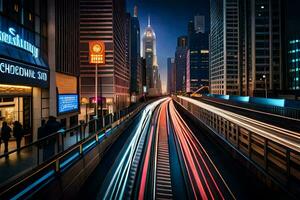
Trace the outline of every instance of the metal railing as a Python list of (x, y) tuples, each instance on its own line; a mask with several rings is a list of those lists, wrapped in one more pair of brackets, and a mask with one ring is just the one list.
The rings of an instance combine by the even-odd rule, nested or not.
[(173, 99), (200, 121), (209, 129), (238, 152), (260, 170), (278, 184), (285, 188), (296, 196), (300, 194), (300, 146), (299, 137), (300, 133), (296, 133), (295, 135), (289, 134), (291, 132), (278, 132), (270, 126), (263, 125), (253, 126), (251, 121), (246, 119), (241, 116), (231, 117), (236, 114), (230, 116), (222, 115), (214, 110), (205, 106), (201, 107), (183, 98), (174, 96)]
[(269, 113), (287, 117), (290, 118), (296, 119), (300, 119), (300, 107), (299, 109), (287, 107), (271, 106), (256, 104), (252, 103), (248, 103), (238, 102), (230, 100), (225, 100), (211, 97), (205, 96), (202, 97), (204, 100), (210, 100), (217, 103), (225, 103), (231, 105), (238, 106), (244, 108), (252, 109), (253, 110), (257, 110)]
[[(114, 115), (107, 115), (104, 119), (104, 126), (102, 126), (102, 118), (94, 119), (86, 123), (82, 122), (78, 125), (67, 130), (62, 129), (59, 131), (23, 147), (11, 151), (0, 156), (0, 188), (8, 184), (32, 170), (46, 163), (51, 162), (58, 156), (67, 150), (70, 154), (70, 158), (63, 156), (63, 158), (59, 159), (60, 162), (65, 159), (64, 163), (60, 163), (63, 166), (67, 165), (69, 159), (74, 159), (74, 157), (79, 155), (94, 145), (94, 143), (100, 141), (105, 137), (109, 136), (111, 130), (117, 127), (121, 123), (135, 112), (143, 107), (145, 104), (136, 104), (119, 112)], [(78, 152), (73, 155), (71, 152)], [(93, 140), (93, 144), (89, 144)]]

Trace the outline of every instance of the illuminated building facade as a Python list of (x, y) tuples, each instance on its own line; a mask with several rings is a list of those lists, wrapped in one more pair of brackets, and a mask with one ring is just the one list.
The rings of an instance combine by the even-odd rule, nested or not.
[(265, 93), (272, 95), (283, 88), (284, 67), (282, 45), (283, 47), (282, 6), (284, 1), (280, 0), (245, 0), (241, 1), (237, 0), (228, 1), (222, 0), (212, 0), (210, 8), (211, 19), (210, 48), (210, 66), (209, 70), (210, 84), (210, 92), (214, 94), (222, 94), (260, 96), (265, 96)]
[(80, 0), (80, 87), (81, 97), (89, 99), (95, 97), (95, 70), (96, 68), (94, 64), (89, 64), (89, 51), (88, 42), (92, 40), (100, 40), (104, 42), (106, 50), (105, 55), (106, 63), (98, 66), (97, 74), (98, 78), (98, 98), (102, 103), (99, 102), (103, 109), (104, 114), (115, 112), (128, 106), (130, 102), (130, 95), (129, 91), (130, 87), (130, 71), (129, 66), (126, 62), (126, 33), (125, 29), (126, 19), (126, 8), (124, 0)]
[(299, 40), (297, 39), (289, 41), (288, 61), (289, 79), (289, 89), (292, 90), (300, 90), (300, 37)]
[[(208, 86), (209, 78), (209, 38), (208, 33), (205, 32), (205, 16), (195, 16), (194, 19), (196, 21), (190, 21), (188, 33), (188, 41), (190, 53), (189, 56), (189, 65), (190, 75), (188, 79), (190, 87), (190, 91), (193, 92), (197, 90), (203, 86)], [(199, 23), (196, 23), (198, 19)]]
[[(48, 24), (47, 17), (47, 4), (40, 0), (32, 1), (20, 1), (22, 0), (10, 1), (0, 1), (0, 29), (1, 33), (0, 40), (0, 128), (5, 120), (11, 127), (14, 121), (19, 121), (24, 127), (26, 137), (35, 140), (37, 136), (36, 132), (41, 123), (41, 119), (48, 116), (49, 110), (48, 105), (49, 83), (50, 77), (48, 61), (48, 33), (47, 28)], [(48, 99), (41, 101), (44, 96)]]
[(150, 16), (148, 20), (148, 25), (145, 30), (144, 33), (142, 41), (143, 47), (143, 56), (146, 60), (146, 84), (148, 92), (149, 95), (153, 95), (154, 96), (159, 95), (159, 91), (161, 91), (158, 84), (159, 80), (158, 68), (156, 46), (156, 35), (153, 28), (151, 27), (150, 18)]

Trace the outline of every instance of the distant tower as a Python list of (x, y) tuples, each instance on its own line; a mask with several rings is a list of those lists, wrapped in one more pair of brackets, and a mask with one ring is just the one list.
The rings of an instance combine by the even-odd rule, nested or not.
[(201, 33), (199, 32), (204, 33), (205, 33), (205, 16), (196, 15), (195, 17), (194, 15), (194, 28), (196, 33)]
[(142, 41), (143, 47), (143, 56), (146, 60), (146, 85), (151, 96), (151, 93), (156, 96), (159, 91), (158, 87), (159, 89), (158, 78), (159, 80), (158, 71), (157, 57), (156, 50), (156, 36), (154, 31), (152, 27), (151, 26), (151, 20), (149, 15), (148, 20), (148, 25), (145, 30), (144, 33)]

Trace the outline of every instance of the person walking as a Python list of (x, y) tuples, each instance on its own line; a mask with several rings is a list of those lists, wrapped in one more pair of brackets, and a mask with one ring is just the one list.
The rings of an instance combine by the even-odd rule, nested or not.
[(41, 122), (41, 127), (38, 128), (38, 139), (42, 139), (43, 138), (47, 135), (45, 127), (46, 123), (47, 122), (43, 119)]
[(1, 130), (1, 138), (4, 143), (4, 153), (7, 153), (8, 151), (8, 143), (11, 136), (11, 131), (12, 131), (10, 127), (8, 126), (7, 122), (3, 122)]
[(15, 136), (17, 148), (18, 153), (20, 153), (21, 143), (22, 139), (24, 135), (24, 130), (21, 123), (18, 121), (16, 121), (14, 122), (13, 133), (14, 138)]
[[(50, 116), (48, 121), (47, 122), (45, 126), (45, 130), (46, 136), (49, 136), (59, 131), (61, 127), (61, 124), (58, 122), (57, 122), (55, 117), (54, 116)], [(49, 138), (46, 145), (44, 149), (45, 153), (44, 161), (48, 159), (54, 155), (55, 153), (55, 147), (56, 137), (51, 137), (53, 138)]]

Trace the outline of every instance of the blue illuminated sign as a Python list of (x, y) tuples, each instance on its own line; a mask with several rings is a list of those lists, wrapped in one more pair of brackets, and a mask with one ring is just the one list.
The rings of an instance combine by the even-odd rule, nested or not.
[(27, 65), (22, 63), (9, 60), (8, 59), (0, 58), (0, 82), (6, 84), (17, 84), (22, 85), (35, 86), (44, 88), (48, 87), (48, 82), (49, 74), (48, 70), (40, 68), (35, 67), (31, 65)]
[(75, 112), (79, 110), (79, 99), (77, 94), (59, 94), (58, 97), (58, 113), (60, 114), (72, 112)]
[(34, 56), (32, 57), (38, 58), (39, 54), (39, 49), (34, 45), (28, 41), (21, 38), (20, 37), (16, 32), (17, 31), (13, 28), (11, 26), (8, 30), (9, 33), (7, 33), (3, 31), (0, 30), (0, 42), (4, 42), (5, 43), (22, 49), (29, 52)]

